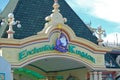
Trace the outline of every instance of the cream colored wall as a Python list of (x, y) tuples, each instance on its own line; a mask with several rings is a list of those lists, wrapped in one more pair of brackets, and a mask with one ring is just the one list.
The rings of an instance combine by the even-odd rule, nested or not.
[[(33, 49), (34, 47), (38, 47), (38, 48), (44, 45), (48, 45), (55, 44), (56, 39), (60, 34), (60, 32), (54, 32), (54, 29), (56, 28), (49, 28), (52, 29), (45, 34), (45, 30), (41, 31), (39, 34), (23, 39), (19, 40), (15, 39), (8, 39), (0, 38), (0, 45), (1, 47), (0, 52), (1, 52), (3, 57), (9, 62), (12, 64), (10, 65), (18, 65), (17, 68), (21, 66), (19, 66), (20, 64), (23, 68), (24, 66), (41, 74), (47, 76), (47, 73), (44, 72), (34, 68), (34, 70), (32, 67), (25, 65), (24, 64), (28, 61), (30, 62), (32, 58), (40, 57), (46, 54), (43, 53), (54, 55), (55, 54), (60, 54), (60, 52), (54, 50), (52, 51), (48, 51), (42, 52), (28, 56), (25, 58), (21, 60), (18, 60), (19, 56), (19, 54), (21, 51), (26, 49), (29, 50)], [(55, 75), (64, 76), (64, 80), (66, 80), (66, 79), (70, 74), (75, 77), (79, 80), (86, 80), (87, 73), (91, 70), (104, 70), (106, 69), (104, 63), (104, 55), (106, 52), (111, 50), (111, 49), (99, 46), (89, 41), (82, 38), (76, 37), (72, 30), (66, 26), (63, 29), (65, 30), (67, 34), (69, 34), (70, 39), (69, 41), (70, 45), (72, 42), (72, 45), (76, 45), (76, 46), (75, 50), (79, 50), (89, 54), (90, 56), (94, 57), (96, 62), (94, 63), (87, 59), (80, 56), (76, 54), (71, 54), (70, 52), (66, 52), (68, 53), (63, 55), (71, 56), (72, 59), (73, 57), (82, 63), (82, 65), (85, 64), (83, 65), (89, 68), (85, 68), (73, 70), (65, 71), (57, 73)], [(16, 66), (11, 66), (14, 68), (16, 68)], [(41, 40), (41, 39), (46, 38), (45, 40)], [(36, 42), (38, 42), (37, 44), (33, 44)], [(18, 78), (17, 74), (15, 77)], [(74, 42), (78, 42), (79, 43), (74, 43)]]
[(80, 69), (72, 70), (56, 73), (59, 75), (64, 76), (64, 80), (65, 80), (69, 77), (67, 76), (71, 76), (70, 75), (77, 78), (77, 80), (86, 80), (87, 76), (88, 71), (89, 72), (87, 68), (82, 68)]
[[(45, 53), (51, 54), (49, 53), (57, 52), (55, 51), (54, 51), (50, 52), (52, 51), (47, 51), (35, 54), (29, 56), (21, 60), (19, 60), (19, 53), (24, 50), (29, 50), (27, 51), (31, 50), (36, 47), (37, 48), (41, 47), (45, 45), (50, 45), (55, 44), (55, 40), (56, 38), (54, 37), (58, 37), (56, 36), (60, 34), (57, 33), (51, 36), (52, 38), (47, 40), (47, 42), (40, 42), (35, 44), (31, 44), (31, 45), (20, 48), (19, 47), (17, 48), (5, 48), (7, 47), (1, 48), (2, 52), (2, 56), (9, 62), (13, 65), (17, 64), (21, 64), (28, 60), (31, 60), (29, 59), (37, 57), (41, 55), (45, 55)], [(16, 41), (12, 40), (14, 41), (11, 40), (11, 43), (17, 42), (21, 42), (20, 41)], [(9, 47), (11, 47), (10, 45)]]
[[(39, 57), (46, 54), (43, 53), (50, 54), (59, 54), (60, 52), (53, 50), (54, 51), (49, 51), (41, 52), (36, 54), (30, 55), (25, 58), (21, 60), (17, 60), (19, 59), (19, 53), (24, 50), (30, 50), (34, 48), (35, 47), (39, 48), (39, 47), (49, 44), (49, 45), (54, 44), (55, 44), (56, 40), (59, 36), (60, 35), (60, 31), (56, 31), (55, 29), (59, 30), (58, 27), (58, 25), (54, 26), (51, 26), (51, 29), (50, 27), (47, 33), (45, 33), (48, 28), (49, 27), (46, 27), (40, 32), (36, 35), (23, 39), (19, 40), (15, 39), (7, 39), (1, 38), (0, 41), (0, 46), (2, 46), (4, 47), (1, 47), (2, 53), (4, 58), (12, 64), (10, 65), (21, 65), (22, 67), (22, 63), (24, 65), (25, 63), (33, 58)], [(87, 59), (88, 58), (83, 58), (79, 55), (75, 54), (70, 54), (72, 53), (66, 52), (69, 54), (65, 54), (72, 57), (73, 56), (77, 59), (86, 64), (84, 65), (86, 66), (90, 66), (92, 68), (93, 66), (95, 70), (95, 67), (99, 67), (104, 68), (104, 54), (106, 51), (110, 51), (112, 49), (105, 48), (97, 45), (89, 41), (79, 37), (76, 37), (74, 33), (70, 27), (66, 25), (62, 24), (63, 33), (65, 31), (66, 36), (69, 37), (69, 44), (71, 44), (71, 43), (76, 46), (75, 50), (79, 50), (88, 54), (94, 58), (96, 62), (94, 63)], [(37, 42), (38, 42), (37, 44), (33, 44)], [(79, 43), (74, 43), (77, 42)], [(41, 40), (42, 39), (44, 40)], [(103, 52), (100, 52), (101, 51)]]
[[(79, 55), (68, 52), (66, 53), (68, 54), (59, 54), (62, 53), (55, 50), (51, 51), (45, 51), (30, 55), (21, 60), (19, 60), (19, 53), (24, 50), (30, 50), (34, 48), (34, 47), (38, 48), (42, 46), (47, 45), (55, 44), (57, 38), (59, 37), (60, 33), (59, 28), (58, 31), (54, 31), (59, 27), (53, 26), (49, 29), (47, 33), (45, 33), (47, 28), (40, 32), (36, 35), (23, 39), (19, 40), (15, 39), (7, 39), (1, 38), (0, 41), (1, 51), (4, 58), (9, 62), (10, 62), (13, 68), (23, 67), (26, 66), (30, 63), (32, 59), (36, 59), (38, 57), (45, 56), (46, 54), (50, 55), (58, 54), (68, 56), (75, 59), (76, 60), (80, 61), (82, 64), (83, 65), (84, 63), (84, 66), (89, 67), (89, 70), (100, 70), (105, 69), (104, 62), (104, 55), (106, 52), (112, 50), (107, 48), (101, 47), (89, 41), (79, 37), (76, 37), (74, 33), (70, 27), (66, 25), (63, 25), (62, 28), (65, 32), (65, 33), (69, 40), (69, 44), (71, 44), (75, 46), (75, 50), (79, 50), (88, 54), (94, 58), (95, 58), (95, 63), (92, 62), (86, 58), (84, 58)], [(86, 78), (88, 70), (87, 68), (83, 68), (81, 69), (73, 70), (61, 72), (57, 73), (57, 75), (61, 75), (64, 76), (64, 80), (66, 80), (70, 73), (73, 76), (78, 78), (78, 80), (86, 80)], [(31, 69), (40, 73), (47, 76), (47, 73), (45, 73), (35, 69), (32, 69), (30, 66), (29, 69)], [(18, 66), (13, 66), (16, 65)], [(39, 43), (36, 43), (37, 42)]]
[(17, 64), (18, 62), (18, 54), (17, 54), (19, 51), (19, 49), (12, 49), (6, 48), (2, 48), (3, 54), (2, 54), (6, 60), (12, 64)]
[[(13, 65), (17, 64), (21, 64), (25, 62), (26, 61), (39, 56), (46, 55), (43, 53), (50, 54), (54, 53), (58, 53), (60, 52), (53, 50), (55, 51), (49, 51), (41, 52), (36, 54), (30, 55), (25, 58), (21, 60), (17, 60), (19, 59), (19, 53), (24, 50), (29, 50), (27, 51), (31, 50), (36, 47), (37, 48), (41, 47), (45, 45), (50, 45), (55, 44), (56, 38), (61, 34), (57, 32), (50, 36), (49, 38), (51, 39), (47, 39), (47, 42), (42, 42), (42, 41), (36, 44), (29, 44), (29, 46), (24, 46), (21, 48), (5, 48), (7, 47), (1, 48), (2, 50), (3, 55), (5, 59), (6, 59)], [(86, 53), (94, 58), (95, 58), (96, 63), (95, 61), (95, 63), (92, 62), (86, 58), (84, 58), (79, 55), (67, 52), (69, 56), (70, 55), (76, 57), (76, 59), (86, 62), (88, 64), (85, 66), (89, 65), (103, 67), (104, 65), (104, 54), (99, 54), (93, 53), (90, 51), (89, 51), (86, 49), (79, 46), (76, 46), (74, 50), (79, 50)], [(14, 41), (14, 40), (8, 43), (11, 43), (9, 44), (20, 42), (18, 39), (18, 41)], [(28, 40), (27, 38), (26, 40)]]
[[(31, 58), (35, 58), (44, 55), (44, 53), (51, 54), (59, 54), (60, 52), (54, 50), (54, 51), (49, 52), (49, 51), (37, 53), (37, 54), (30, 55), (25, 58), (21, 60), (17, 60), (19, 59), (19, 52), (26, 49), (29, 50), (33, 49), (35, 47), (39, 47), (48, 44), (55, 44), (55, 42), (56, 38), (61, 34), (59, 33), (54, 33), (55, 30), (56, 29), (60, 31), (60, 27), (59, 29), (58, 25), (61, 24), (61, 29), (66, 32), (65, 33), (69, 34), (67, 36), (70, 38), (69, 43), (75, 44), (78, 45), (76, 48), (77, 49), (86, 53), (87, 53), (93, 57), (94, 57), (96, 62), (94, 63), (90, 61), (87, 59), (81, 57), (76, 54), (71, 54), (68, 52), (67, 56), (71, 56), (71, 58), (74, 57), (84, 64), (85, 64), (86, 67), (90, 66), (92, 69), (96, 70), (100, 70), (100, 69), (105, 67), (104, 64), (104, 55), (106, 52), (112, 50), (101, 46), (99, 46), (89, 41), (79, 37), (77, 37), (73, 31), (68, 25), (64, 24), (65, 20), (62, 16), (61, 14), (56, 17), (58, 17), (57, 19), (55, 18), (56, 16), (47, 16), (50, 18), (49, 22), (46, 23), (44, 29), (36, 34), (38, 35), (31, 36), (27, 38), (19, 40), (15, 39), (0, 39), (0, 43), (2, 55), (7, 61), (11, 63), (11, 65), (17, 65), (25, 66), (24, 64), (28, 65), (26, 63), (28, 60), (28, 64), (31, 60)], [(57, 75), (61, 75), (64, 76), (64, 80), (66, 80), (70, 73), (73, 76), (78, 78), (78, 80), (86, 80), (86, 78), (88, 70), (87, 68), (83, 68), (81, 69), (73, 70), (61, 72), (57, 73)], [(8, 13), (13, 11), (18, 1), (19, 0), (10, 0), (9, 4), (7, 5), (10, 7), (6, 7), (5, 11), (0, 15), (4, 16), (7, 16)], [(49, 40), (50, 37), (50, 41), (51, 42), (45, 42), (39, 39), (44, 39), (42, 38), (46, 38), (46, 40)], [(48, 75), (38, 70), (34, 69), (34, 71), (36, 71), (45, 75)], [(36, 44), (32, 44), (36, 42), (37, 41), (41, 43)], [(51, 37), (50, 36), (53, 32), (54, 34)], [(32, 69), (31, 67), (28, 68)], [(55, 20), (52, 20), (54, 18)], [(16, 66), (12, 67), (15, 68), (15, 67)], [(5, 29), (0, 29), (3, 30)], [(99, 69), (96, 68), (98, 67)], [(55, 15), (55, 13), (53, 14)], [(3, 14), (4, 13), (6, 14)], [(77, 42), (79, 43), (76, 43)], [(80, 47), (81, 46), (83, 47)]]

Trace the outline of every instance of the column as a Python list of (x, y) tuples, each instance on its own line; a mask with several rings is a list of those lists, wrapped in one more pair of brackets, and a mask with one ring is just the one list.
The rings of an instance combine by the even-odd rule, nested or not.
[(93, 80), (98, 80), (98, 75), (96, 71), (92, 73), (94, 74), (94, 76)]
[(0, 48), (0, 55), (2, 58), (2, 50)]
[(90, 80), (93, 80), (93, 72), (89, 72), (90, 76)]
[(98, 72), (98, 80), (102, 80), (102, 72)]
[(11, 80), (13, 80), (13, 74), (14, 70), (12, 68), (11, 70)]

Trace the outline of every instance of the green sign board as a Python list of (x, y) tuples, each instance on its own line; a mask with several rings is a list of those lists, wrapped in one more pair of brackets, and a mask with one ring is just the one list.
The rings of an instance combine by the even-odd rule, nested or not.
[[(19, 60), (21, 60), (31, 55), (41, 53), (47, 51), (53, 51), (54, 49), (54, 45), (43, 45), (45, 46), (37, 47), (32, 48), (34, 49), (28, 50), (26, 49), (20, 52), (19, 55)], [(88, 54), (88, 53), (78, 50), (77, 50), (75, 45), (69, 45), (68, 48), (68, 52), (72, 53), (70, 54), (75, 54), (81, 57), (91, 61), (91, 62), (95, 63), (95, 58)]]
[(76, 46), (72, 45), (69, 45), (69, 49), (68, 49), (70, 53), (79, 55), (81, 57), (89, 60), (93, 62), (94, 64), (95, 62), (95, 58), (88, 54), (88, 53), (78, 50), (76, 50)]
[(33, 49), (29, 50), (26, 49), (20, 52), (19, 55), (19, 60), (20, 60), (27, 57), (27, 56), (35, 54), (46, 51), (50, 51), (54, 50), (54, 45), (45, 45), (41, 47), (36, 48), (38, 47), (34, 47)]

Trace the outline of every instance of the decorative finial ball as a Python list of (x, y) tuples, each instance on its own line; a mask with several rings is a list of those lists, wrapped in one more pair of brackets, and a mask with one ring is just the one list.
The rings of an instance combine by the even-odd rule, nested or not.
[(67, 22), (67, 18), (64, 18), (64, 22)]
[(4, 26), (5, 24), (5, 19), (2, 19), (1, 26)]
[(8, 16), (8, 18), (14, 18), (14, 14), (13, 13), (9, 13)]
[(57, 3), (58, 1), (59, 0), (55, 0), (53, 1)]
[(18, 24), (17, 27), (20, 28), (21, 28), (21, 24)]
[(5, 22), (1, 22), (1, 26), (4, 26), (5, 24)]
[(50, 15), (49, 17), (48, 15), (45, 19), (46, 21), (50, 21), (51, 19)]

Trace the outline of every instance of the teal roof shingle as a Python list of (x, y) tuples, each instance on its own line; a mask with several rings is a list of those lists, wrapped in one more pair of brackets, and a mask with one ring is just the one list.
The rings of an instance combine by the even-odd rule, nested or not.
[[(52, 6), (54, 2), (54, 0), (19, 0), (15, 9), (13, 13), (14, 13), (15, 17), (16, 20), (20, 20), (22, 25), (22, 27), (20, 28), (15, 27), (13, 28), (15, 32), (14, 37), (14, 38), (18, 39), (22, 39), (30, 36), (35, 35), (44, 28), (44, 24), (46, 23), (45, 18), (47, 16), (51, 14), (53, 9)], [(76, 36), (81, 37), (95, 43), (96, 45), (97, 43), (97, 39), (96, 37), (92, 35), (92, 33), (89, 29), (84, 23), (72, 9), (66, 2), (65, 0), (59, 0), (60, 9), (60, 13), (65, 17), (67, 18), (67, 22), (66, 24), (72, 28), (76, 35)], [(2, 37), (6, 38), (7, 37), (7, 33), (5, 31)], [(7, 26), (7, 28), (6, 31), (8, 28)]]

